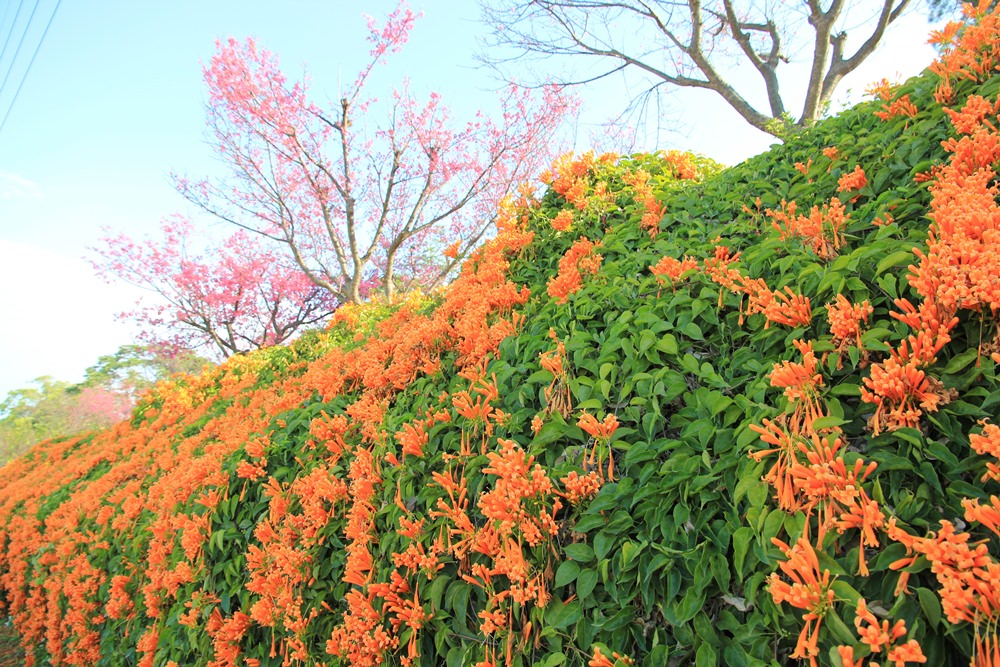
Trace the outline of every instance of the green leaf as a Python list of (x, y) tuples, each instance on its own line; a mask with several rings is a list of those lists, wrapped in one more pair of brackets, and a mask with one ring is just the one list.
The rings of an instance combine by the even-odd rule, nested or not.
[(587, 563), (594, 560), (595, 555), (594, 551), (589, 545), (582, 543), (576, 543), (565, 546), (564, 552), (568, 558), (581, 563)]
[(582, 612), (579, 598), (572, 601), (571, 603), (565, 604), (558, 600), (553, 600), (550, 605), (545, 614), (545, 624), (557, 629), (563, 629), (577, 622), (582, 617)]
[(832, 633), (837, 642), (843, 644), (852, 645), (857, 639), (854, 632), (851, 630), (834, 610), (830, 608), (823, 618), (824, 623)]
[(888, 255), (878, 262), (876, 269), (876, 275), (881, 274), (890, 268), (898, 265), (904, 263), (908, 264), (915, 260), (914, 253), (910, 250), (899, 250)]
[(679, 350), (677, 342), (674, 336), (668, 333), (663, 336), (656, 344), (656, 349), (670, 355), (676, 355)]
[(562, 587), (572, 582), (577, 578), (580, 568), (577, 562), (569, 560), (562, 562), (557, 570), (555, 578), (555, 587)]
[(699, 648), (696, 654), (696, 658), (695, 663), (696, 667), (715, 667), (718, 663), (717, 655), (713, 647), (707, 643), (703, 643)]
[(962, 370), (978, 358), (980, 354), (978, 347), (973, 347), (957, 355), (949, 361), (943, 370), (941, 374), (955, 374)]
[(926, 588), (917, 588), (916, 592), (921, 609), (929, 624), (933, 629), (937, 628), (941, 620), (942, 608), (940, 601), (939, 596), (932, 591)]
[(615, 536), (605, 531), (601, 531), (594, 537), (594, 553), (598, 559), (603, 559), (609, 552), (615, 541)]
[(542, 664), (543, 667), (557, 667), (565, 663), (567, 659), (565, 654), (561, 652), (557, 653), (550, 654)]
[(733, 534), (733, 550), (734, 568), (738, 576), (743, 576), (745, 559), (750, 545), (754, 537), (752, 529), (746, 525), (737, 529)]
[(595, 588), (598, 578), (598, 573), (592, 569), (581, 570), (577, 578), (577, 585), (576, 590), (577, 594), (580, 599), (586, 599), (591, 595)]
[(834, 428), (850, 422), (848, 421), (832, 415), (830, 416), (822, 417), (818, 418), (813, 421), (812, 428), (817, 430)]

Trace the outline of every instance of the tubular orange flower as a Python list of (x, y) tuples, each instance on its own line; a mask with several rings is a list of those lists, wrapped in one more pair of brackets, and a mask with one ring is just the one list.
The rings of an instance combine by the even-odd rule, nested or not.
[(853, 171), (843, 174), (838, 181), (838, 192), (852, 192), (861, 190), (867, 183), (867, 178), (865, 172), (860, 165), (856, 165)]
[(681, 261), (669, 256), (664, 256), (654, 265), (650, 267), (650, 271), (656, 276), (658, 281), (663, 282), (669, 280), (672, 284), (676, 284), (681, 279), (683, 275), (689, 271), (696, 270), (698, 267), (697, 261), (692, 258), (688, 257)]
[(582, 288), (583, 274), (596, 274), (603, 256), (593, 252), (595, 248), (600, 247), (600, 242), (592, 242), (584, 236), (576, 241), (560, 260), (558, 274), (549, 281), (547, 289), (549, 295), (556, 299), (557, 303), (565, 303), (571, 294)]
[(843, 230), (849, 219), (839, 198), (835, 197), (821, 209), (815, 205), (808, 216), (797, 215), (797, 206), (795, 202), (782, 201), (780, 210), (765, 209), (765, 213), (772, 221), (772, 227), (778, 231), (781, 239), (800, 238), (821, 259), (828, 260), (836, 257), (844, 243)]
[(835, 599), (830, 571), (820, 568), (818, 558), (811, 544), (803, 536), (792, 547), (775, 538), (771, 541), (784, 553), (786, 560), (779, 563), (780, 570), (793, 582), (788, 584), (776, 573), (772, 574), (769, 581), (769, 589), (776, 604), (787, 603), (806, 612), (803, 616), (805, 623), (791, 658), (808, 659), (813, 667), (817, 667), (819, 631), (824, 617), (831, 608)]
[(838, 356), (838, 370), (842, 368), (841, 355), (848, 346), (855, 345), (860, 351), (864, 351), (861, 340), (861, 325), (868, 322), (868, 318), (874, 311), (868, 300), (853, 305), (843, 294), (838, 294), (835, 303), (826, 304), (827, 315), (835, 347), (835, 352)]
[(572, 225), (573, 221), (573, 215), (571, 211), (563, 208), (551, 221), (552, 227), (558, 231), (563, 232), (568, 231)]
[(612, 652), (611, 658), (604, 655), (599, 646), (595, 646), (591, 659), (588, 663), (588, 667), (614, 667), (619, 662), (625, 665), (633, 665), (634, 661), (629, 656), (621, 654), (617, 652)]
[(576, 471), (572, 471), (561, 480), (565, 489), (564, 495), (571, 505), (578, 505), (582, 502), (595, 496), (599, 491), (602, 485), (603, 480), (597, 471), (592, 471), (581, 477)]
[(602, 443), (607, 443), (610, 439), (619, 424), (617, 417), (613, 414), (606, 415), (603, 421), (599, 421), (592, 415), (586, 412), (582, 412), (577, 425), (591, 436)]

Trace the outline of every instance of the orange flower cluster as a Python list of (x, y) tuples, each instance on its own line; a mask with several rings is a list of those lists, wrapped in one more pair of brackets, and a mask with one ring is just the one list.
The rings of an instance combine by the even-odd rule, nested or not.
[[(577, 209), (582, 211), (587, 208), (589, 201), (588, 192), (590, 185), (588, 177), (597, 165), (612, 163), (619, 157), (612, 153), (606, 153), (596, 157), (594, 151), (589, 151), (575, 158), (572, 153), (567, 153), (556, 158), (551, 168), (540, 175), (540, 180)], [(596, 194), (598, 199), (602, 198), (605, 185)]]
[(891, 102), (884, 104), (882, 110), (874, 112), (875, 116), (883, 120), (887, 120), (897, 117), (913, 118), (918, 114), (918, 109), (912, 102), (909, 94), (905, 94)]
[(575, 506), (595, 496), (599, 492), (604, 480), (599, 471), (593, 470), (585, 475), (581, 476), (575, 471), (572, 471), (560, 480), (565, 490), (563, 494), (570, 504)]
[[(980, 434), (970, 434), (970, 446), (978, 454), (991, 456), (995, 459), (1000, 460), (1000, 427), (994, 424), (984, 424), (983, 432)], [(995, 462), (991, 462), (987, 464), (987, 472), (983, 475), (982, 480), (991, 479), (995, 481), (1000, 481), (1000, 466)]]
[(657, 155), (668, 165), (672, 168), (673, 174), (677, 179), (686, 180), (694, 180), (699, 178), (700, 172), (690, 153), (676, 150), (669, 150), (667, 151), (660, 151)]
[(808, 659), (812, 667), (817, 667), (819, 630), (826, 613), (831, 609), (835, 599), (830, 572), (821, 568), (815, 551), (808, 540), (800, 538), (792, 547), (777, 539), (771, 540), (782, 552), (786, 559), (778, 564), (781, 570), (792, 583), (786, 582), (776, 573), (772, 574), (769, 581), (769, 588), (776, 604), (787, 603), (806, 612), (803, 616), (804, 625), (791, 658)]
[(610, 658), (604, 655), (599, 647), (595, 647), (591, 659), (588, 663), (588, 667), (615, 667), (619, 663), (626, 665), (633, 665), (634, 661), (629, 656), (621, 654), (617, 652), (613, 652)]
[(664, 256), (657, 263), (650, 267), (650, 271), (654, 274), (659, 282), (668, 281), (674, 288), (679, 283), (684, 275), (690, 271), (698, 270), (698, 264), (696, 260), (690, 257), (685, 257), (682, 261), (669, 256)]
[[(872, 611), (868, 609), (866, 601), (862, 598), (858, 601), (854, 623), (861, 642), (867, 646), (871, 654), (886, 653), (886, 659), (892, 662), (898, 667), (903, 667), (907, 662), (926, 663), (926, 659), (918, 642), (912, 639), (900, 645), (896, 642), (907, 634), (905, 621), (897, 620), (891, 627), (888, 620), (879, 621)], [(845, 667), (862, 667), (863, 659), (854, 660), (854, 646), (838, 646), (838, 652)]]
[(820, 259), (829, 260), (837, 256), (843, 244), (843, 230), (849, 219), (839, 198), (833, 197), (829, 204), (820, 209), (817, 205), (812, 208), (809, 216), (797, 215), (797, 206), (795, 202), (787, 203), (783, 199), (780, 210), (766, 209), (766, 215), (772, 219), (772, 225), (779, 233), (781, 241), (791, 238), (800, 238)]
[(888, 80), (884, 78), (867, 88), (866, 93), (884, 102), (880, 111), (873, 112), (875, 116), (883, 120), (901, 116), (909, 118), (915, 117), (918, 111), (910, 99), (909, 93), (894, 100), (896, 86), (890, 84)]
[(547, 291), (550, 296), (556, 299), (557, 303), (566, 303), (570, 295), (582, 287), (584, 274), (596, 274), (603, 259), (601, 255), (593, 251), (602, 244), (599, 241), (595, 243), (584, 237), (577, 240), (559, 261), (559, 273), (548, 282)]
[(1000, 613), (1000, 565), (990, 556), (987, 545), (983, 543), (970, 545), (970, 535), (966, 532), (957, 532), (953, 522), (942, 520), (940, 530), (924, 538), (915, 537), (897, 525), (894, 519), (889, 521), (888, 534), (890, 538), (906, 546), (909, 552), (926, 558), (941, 587), (940, 593), (943, 611), (951, 624), (964, 621), (976, 624), (996, 622)]
[(802, 364), (786, 361), (774, 365), (769, 377), (772, 387), (784, 389), (784, 395), (794, 409), (791, 419), (794, 430), (799, 431), (806, 427), (811, 428), (812, 422), (824, 415), (819, 392), (824, 383), (822, 375), (818, 373), (818, 362), (810, 341), (794, 340), (793, 344), (802, 356)]
[(565, 232), (569, 230), (573, 222), (573, 214), (571, 210), (563, 209), (551, 221), (551, 226), (558, 231)]
[[(994, 164), (1000, 159), (1000, 133), (996, 128), (996, 106), (974, 95), (960, 111), (950, 114), (957, 129), (963, 136), (943, 143), (952, 154), (948, 163), (936, 172), (936, 180), (932, 183), (931, 224), (926, 253), (915, 249), (918, 264), (910, 267), (909, 283), (923, 299), (918, 308), (903, 299), (895, 302), (902, 312), (892, 314), (916, 331), (884, 362), (874, 366), (862, 392), (863, 399), (877, 406), (872, 422), (873, 431), (917, 425), (923, 412), (935, 410), (952, 396), (935, 380), (927, 376), (924, 369), (934, 363), (937, 354), (950, 340), (950, 331), (958, 324), (958, 310), (997, 314), (1000, 310), (1000, 236), (1000, 213), (996, 200)], [(977, 34), (980, 26), (967, 30)]]
[[(838, 180), (838, 192), (854, 192), (859, 191), (867, 185), (867, 178), (865, 172), (860, 165), (856, 165), (853, 171), (843, 174)], [(857, 197), (851, 200), (855, 201)]]
[(961, 79), (972, 79), (982, 82), (993, 76), (1000, 61), (1000, 16), (990, 10), (992, 3), (988, 0), (980, 0), (975, 4), (967, 3), (962, 6), (966, 21), (952, 21), (941, 31), (932, 32), (929, 42), (944, 47), (941, 54), (929, 69), (940, 77), (934, 98), (944, 106), (954, 99), (954, 81)]
[[(108, 617), (128, 626), (138, 639), (137, 662), (143, 666), (162, 663), (164, 627), (175, 624), (206, 629), (212, 644), (205, 661), (213, 667), (255, 664), (243, 654), (254, 629), (265, 629), (273, 642), (271, 654), (286, 665), (307, 663), (304, 639), (319, 614), (336, 614), (328, 649), (355, 665), (384, 664), (406, 631), (414, 635), (425, 619), (412, 581), (384, 591), (374, 559), (374, 501), (384, 482), (381, 467), (392, 441), (382, 422), (389, 399), (421, 374), (437, 374), (444, 362), (474, 368), (518, 327), (519, 317), (513, 310), (527, 299), (528, 291), (508, 281), (508, 258), (532, 240), (519, 225), (527, 213), (512, 208), (499, 213), (499, 234), (471, 258), (432, 312), (421, 297), (371, 307), (390, 312), (380, 323), (368, 326), (360, 309), (346, 309), (332, 326), (353, 322), (364, 332), (349, 354), (337, 346), (304, 369), (294, 367), (275, 382), (271, 351), (235, 358), (203, 376), (161, 382), (146, 398), (135, 418), (104, 433), (40, 445), (34, 458), (11, 464), (0, 484), (0, 511), (11, 518), (0, 536), (6, 547), (0, 572), (0, 590), (32, 664), (36, 646), (44, 645), (53, 664), (89, 665), (98, 663), (102, 629)], [(246, 502), (262, 502), (266, 509), (249, 529), (242, 605), (230, 610), (206, 583), (222, 579), (206, 568), (207, 552), (219, 549), (225, 529), (220, 523)], [(319, 399), (329, 401), (343, 395), (347, 409), (337, 414), (321, 413), (310, 424), (298, 474), (278, 483), (273, 472), (271, 432), (292, 426), (274, 417)], [(351, 585), (339, 609), (308, 607), (304, 595), (314, 584), (313, 552), (327, 539), (333, 519), (343, 522), (347, 557), (343, 579)], [(443, 538), (403, 549), (392, 561), (410, 576), (435, 570), (446, 543)], [(451, 419), (451, 412), (438, 408), (398, 430), (404, 456), (422, 453), (430, 425)], [(109, 561), (108, 544), (118, 534), (132, 535), (130, 565), (109, 573), (95, 564)], [(62, 488), (68, 492), (59, 506), (41, 511), (49, 496)], [(415, 643), (402, 659), (414, 660)], [(533, 591), (544, 590), (541, 578)]]
[[(545, 406), (546, 414), (558, 413), (564, 417), (568, 416), (572, 410), (571, 402), (572, 398), (569, 383), (569, 366), (565, 346), (558, 338), (554, 330), (550, 328), (549, 336), (556, 344), (555, 349), (540, 353), (539, 357), (541, 367), (551, 373), (553, 378), (548, 387), (544, 390)], [(542, 418), (536, 415), (537, 422), (533, 422), (533, 428), (540, 432), (543, 422)]]
[[(765, 316), (765, 330), (772, 323), (795, 327), (809, 325), (812, 320), (812, 312), (809, 298), (796, 293), (787, 287), (783, 290), (771, 291), (763, 279), (752, 279), (745, 276), (738, 270), (729, 266), (739, 260), (740, 253), (731, 256), (729, 249), (723, 246), (716, 246), (714, 256), (703, 261), (703, 269), (710, 279), (734, 293), (741, 295), (740, 320), (741, 325), (744, 317), (759, 313)], [(744, 295), (748, 298), (744, 308), (742, 299)], [(720, 292), (720, 307), (723, 296)]]
[(593, 466), (600, 470), (603, 464), (603, 456), (598, 452), (598, 448), (608, 447), (608, 458), (607, 479), (614, 480), (614, 458), (609, 446), (613, 435), (619, 424), (617, 417), (613, 414), (606, 415), (603, 421), (599, 421), (591, 414), (583, 411), (577, 425), (594, 439), (594, 445), (589, 457), (584, 457), (584, 468)]
[(502, 538), (514, 536), (520, 537), (530, 546), (537, 546), (545, 536), (554, 536), (558, 530), (554, 517), (560, 506), (558, 499), (554, 500), (550, 511), (547, 506), (547, 502), (554, 492), (551, 482), (541, 466), (534, 464), (534, 457), (523, 452), (517, 443), (511, 440), (500, 439), (501, 453), (491, 452), (487, 455), (490, 463), (483, 471), (487, 474), (495, 475), (497, 479), (493, 490), (482, 495), (478, 504), (484, 516), (495, 521), (495, 529)]
[(405, 461), (407, 455), (419, 458), (424, 457), (424, 448), (428, 443), (429, 439), (428, 430), (436, 424), (449, 422), (451, 418), (449, 411), (444, 410), (429, 413), (424, 419), (418, 419), (411, 423), (404, 424), (401, 430), (396, 433), (396, 437), (401, 446), (402, 456), (401, 460)]
[(838, 356), (838, 370), (842, 367), (841, 356), (848, 346), (855, 346), (863, 353), (861, 325), (867, 323), (873, 309), (868, 300), (855, 304), (851, 303), (843, 294), (838, 294), (835, 303), (826, 304), (827, 315), (835, 347), (834, 351)]
[(641, 207), (643, 212), (640, 222), (640, 227), (648, 232), (654, 240), (659, 230), (659, 225), (665, 210), (663, 206), (656, 198), (649, 181), (651, 177), (649, 173), (640, 169), (628, 172), (623, 177), (623, 181), (632, 187), (634, 200)]

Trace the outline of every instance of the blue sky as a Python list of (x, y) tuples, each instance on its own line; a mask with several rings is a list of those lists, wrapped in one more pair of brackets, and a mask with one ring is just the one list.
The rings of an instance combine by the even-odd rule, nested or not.
[[(169, 182), (170, 171), (201, 177), (220, 169), (203, 139), (203, 91), (200, 65), (212, 56), (215, 38), (255, 36), (261, 46), (278, 53), (290, 79), (309, 69), (316, 100), (338, 99), (338, 81), (350, 82), (368, 54), (362, 11), (382, 17), (396, 5), (395, 1), (291, 0), (282, 3), (241, 0), (177, 0), (167, 3), (110, 0), (62, 1), (0, 136), (0, 397), (44, 374), (74, 382), (100, 356), (133, 339), (129, 325), (114, 320), (114, 313), (128, 308), (139, 294), (134, 289), (102, 283), (83, 259), (106, 225), (138, 237), (155, 231), (163, 217), (188, 210)], [(488, 104), (497, 81), (473, 63), (478, 38), (484, 35), (476, 3), (445, 0), (412, 1), (412, 8), (423, 12), (406, 47), (374, 83), (385, 91), (408, 75), (415, 91), (438, 90), (459, 119)], [(749, 128), (706, 93), (675, 97), (671, 132), (661, 136), (657, 148), (686, 148), (731, 164), (767, 148), (771, 139)], [(924, 42), (930, 27), (920, 12), (907, 16), (868, 65), (841, 86), (856, 101), (868, 83), (880, 77), (905, 78), (927, 66), (935, 54)], [(577, 148), (586, 149), (591, 125), (614, 115), (629, 92), (617, 81), (602, 89), (582, 90), (583, 110)], [(38, 0), (36, 16), (0, 97), (0, 120), (57, 0)], [(13, 35), (20, 36), (33, 2), (27, 0)], [(18, 2), (0, 1), (0, 17), (12, 17)], [(10, 68), (13, 45), (0, 61), (0, 75)]]

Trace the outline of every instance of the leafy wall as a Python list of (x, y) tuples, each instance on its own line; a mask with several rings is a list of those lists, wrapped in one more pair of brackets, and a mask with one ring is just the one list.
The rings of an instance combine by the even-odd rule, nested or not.
[(167, 665), (649, 665), (861, 664), (862, 659), (947, 665), (992, 657), (1000, 602), (997, 551), (1000, 430), (988, 420), (999, 412), (1000, 211), (996, 209), (998, 19), (987, 15), (958, 35), (932, 71), (792, 138), (763, 155), (726, 171), (688, 154), (564, 157), (553, 166), (540, 200), (527, 193), (500, 210), (499, 233), (440, 294), (340, 310), (329, 330), (157, 386), (125, 424), (80, 438), (48, 441), (4, 469), (0, 486), (0, 592), (30, 662), (38, 664)]

